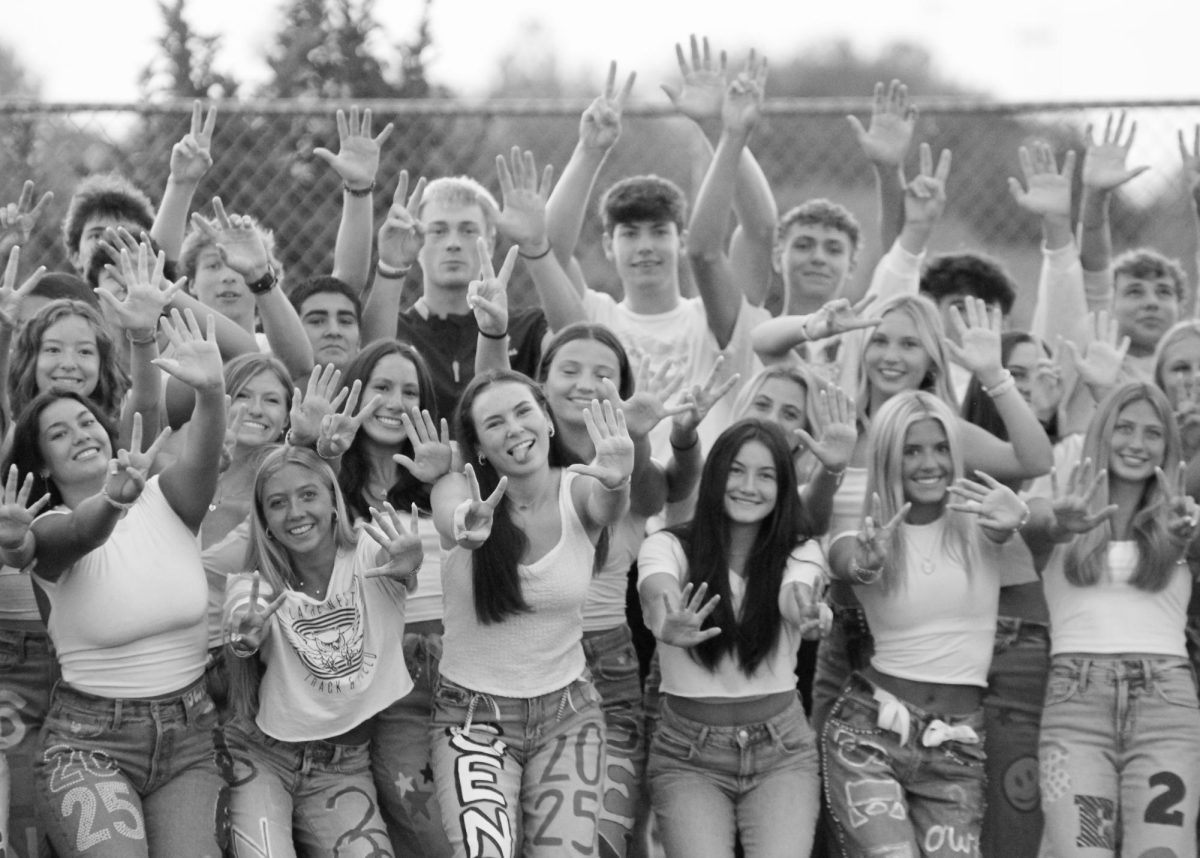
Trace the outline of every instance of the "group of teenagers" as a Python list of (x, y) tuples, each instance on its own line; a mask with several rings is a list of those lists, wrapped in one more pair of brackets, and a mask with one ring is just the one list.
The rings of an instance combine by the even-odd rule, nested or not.
[[(1044, 256), (1030, 331), (1006, 330), (1017, 288), (997, 262), (974, 251), (925, 256), (945, 204), (951, 157), (923, 145), (909, 173), (917, 113), (901, 83), (877, 86), (871, 119), (848, 129), (876, 175), (882, 236), (872, 260), (853, 214), (831, 200), (808, 200), (782, 215), (748, 144), (762, 111), (766, 61), (753, 56), (740, 71), (698, 39), (677, 47), (681, 78), (663, 89), (696, 132), (704, 176), (694, 200), (657, 175), (621, 178), (599, 197), (603, 250), (621, 283), (621, 299), (587, 286), (575, 253), (597, 177), (616, 142), (635, 76), (608, 82), (580, 119), (579, 142), (557, 181), (527, 151), (496, 158), (500, 200), (470, 177), (400, 179), (383, 223), (372, 224), (380, 154), (393, 126), (373, 134), (371, 112), (338, 112), (339, 149), (314, 152), (343, 180), (343, 210), (330, 275), (285, 279), (268, 229), (213, 200), (211, 218), (192, 211), (196, 189), (211, 165), (216, 109), (196, 106), (158, 206), (115, 174), (82, 181), (61, 226), (70, 271), (48, 273), (19, 253), (52, 201), (27, 183), (19, 201), (0, 207), (0, 361), (6, 361), (0, 541), (0, 685), (9, 786), (3, 845), (10, 855), (149, 856), (669, 856), (1195, 856), (1200, 805), (1200, 709), (1188, 629), (1200, 631), (1189, 562), (1200, 519), (1200, 323), (1180, 320), (1186, 281), (1178, 263), (1149, 248), (1113, 255), (1107, 214), (1111, 194), (1142, 171), (1125, 163), (1135, 130), (1113, 116), (1082, 154), (1082, 198), (1073, 206), (1075, 159), (1038, 142), (1021, 150), (1011, 215), (1041, 218)], [(518, 264), (532, 280), (539, 306), (510, 309), (506, 290)], [(1179, 148), (1200, 208), (1200, 130)], [(777, 316), (763, 307), (776, 278), (784, 288)], [(421, 282), (416, 303), (401, 306), (408, 279)]]

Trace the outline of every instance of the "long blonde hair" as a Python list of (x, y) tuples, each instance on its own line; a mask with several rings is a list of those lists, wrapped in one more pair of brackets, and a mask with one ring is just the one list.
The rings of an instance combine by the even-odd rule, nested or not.
[[(934, 303), (922, 295), (905, 294), (896, 296), (881, 303), (869, 317), (880, 319), (893, 312), (902, 313), (912, 322), (922, 346), (929, 357), (930, 366), (918, 389), (933, 394), (953, 408), (958, 408), (948, 377), (948, 358), (943, 344), (946, 336), (938, 309)], [(858, 392), (857, 399), (860, 415), (865, 417), (870, 401), (870, 383), (866, 369), (865, 357), (873, 335), (873, 329), (868, 329), (864, 335), (862, 353), (859, 365)]]
[[(902, 473), (903, 457), (909, 429), (921, 420), (932, 419), (942, 427), (948, 442), (954, 480), (963, 476), (963, 453), (957, 417), (948, 405), (932, 393), (921, 391), (904, 391), (889, 398), (872, 421), (868, 438), (868, 473), (864, 515), (873, 515), (870, 499), (877, 493), (881, 502), (879, 526), (891, 520), (905, 504)], [(946, 523), (942, 548), (958, 563), (970, 570), (976, 553), (978, 533), (972, 516), (945, 508), (941, 515)], [(903, 522), (894, 532), (887, 552), (881, 584), (886, 592), (904, 586), (907, 575), (905, 559), (905, 532), (907, 525)]]
[[(1099, 405), (1086, 433), (1081, 450), (1080, 461), (1089, 459), (1099, 467), (1108, 467), (1111, 457), (1113, 432), (1121, 411), (1135, 402), (1147, 401), (1163, 424), (1165, 445), (1161, 468), (1170, 486), (1175, 483), (1182, 465), (1180, 435), (1169, 403), (1164, 392), (1154, 385), (1143, 382), (1129, 382), (1115, 389)], [(1180, 548), (1171, 539), (1166, 528), (1166, 517), (1162, 514), (1166, 499), (1156, 477), (1146, 479), (1131, 525), (1139, 554), (1138, 566), (1130, 583), (1143, 591), (1158, 592), (1167, 587), (1180, 556)], [(1091, 586), (1100, 580), (1107, 566), (1107, 548), (1115, 535), (1111, 519), (1088, 532), (1077, 536), (1068, 544), (1064, 561), (1064, 572), (1070, 582), (1078, 586)], [(1099, 509), (1110, 504), (1109, 480), (1105, 478), (1098, 491), (1092, 507)]]

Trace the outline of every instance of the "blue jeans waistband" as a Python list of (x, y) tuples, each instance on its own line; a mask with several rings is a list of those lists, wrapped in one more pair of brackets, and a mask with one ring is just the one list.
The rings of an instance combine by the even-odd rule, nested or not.
[(335, 765), (368, 752), (370, 740), (359, 743), (338, 743), (324, 739), (292, 742), (277, 739), (266, 734), (252, 721), (236, 718), (225, 726), (227, 741), (249, 745), (258, 745), (269, 751), (302, 757), (306, 762), (318, 765)]
[(802, 705), (798, 695), (787, 708), (772, 717), (760, 722), (728, 726), (715, 726), (683, 717), (672, 709), (668, 700), (664, 698), (659, 709), (660, 723), (692, 737), (697, 746), (736, 747), (744, 748), (750, 745), (766, 741), (777, 742), (785, 728), (796, 721), (806, 723)]
[(597, 656), (625, 644), (632, 643), (632, 633), (627, 623), (611, 628), (584, 633), (582, 643), (586, 659), (590, 663)]
[(1080, 686), (1086, 688), (1090, 681), (1147, 681), (1153, 679), (1164, 671), (1182, 668), (1192, 672), (1192, 666), (1188, 659), (1180, 656), (1139, 656), (1065, 653), (1051, 656), (1051, 668), (1067, 668), (1077, 674)]
[(51, 706), (85, 711), (93, 716), (104, 716), (115, 729), (124, 721), (154, 719), (192, 723), (197, 716), (213, 711), (213, 704), (206, 689), (206, 677), (202, 675), (179, 692), (155, 698), (107, 698), (80, 691), (60, 680), (53, 689)]
[[(908, 710), (915, 735), (920, 736), (924, 729), (935, 720), (951, 725), (963, 725), (968, 726), (981, 731), (984, 724), (984, 711), (981, 707), (970, 713), (953, 715), (930, 712), (902, 698), (895, 698)], [(876, 711), (881, 707), (874, 695), (879, 686), (857, 671), (850, 676), (843, 690), (842, 699), (851, 698), (859, 705), (869, 707)]]

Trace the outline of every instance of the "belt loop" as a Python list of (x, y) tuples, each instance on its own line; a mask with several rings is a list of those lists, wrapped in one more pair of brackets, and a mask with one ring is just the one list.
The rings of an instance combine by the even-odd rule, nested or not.
[(1089, 658), (1080, 659), (1079, 666), (1080, 673), (1079, 682), (1080, 691), (1082, 692), (1087, 690), (1089, 684), (1092, 665), (1092, 660)]
[(19, 649), (21, 662), (24, 662), (28, 660), (28, 654), (30, 642), (30, 637), (29, 633), (23, 631), (19, 633)]
[(122, 705), (123, 701), (120, 699), (114, 699), (112, 705), (112, 722), (111, 727), (114, 731), (120, 728), (122, 721)]
[(710, 733), (710, 727), (706, 725), (701, 728), (696, 740), (696, 747), (701, 748), (707, 744), (707, 739)]

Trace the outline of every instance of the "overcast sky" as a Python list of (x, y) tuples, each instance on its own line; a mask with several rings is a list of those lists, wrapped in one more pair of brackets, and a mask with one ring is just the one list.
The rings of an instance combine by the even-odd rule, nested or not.
[[(541, 31), (531, 50), (551, 41), (568, 71), (595, 70), (598, 81), (609, 58), (645, 71), (637, 95), (647, 99), (660, 98), (654, 73), (670, 68), (673, 43), (692, 32), (706, 33), (730, 50), (750, 47), (782, 57), (819, 40), (846, 37), (867, 54), (896, 39), (916, 40), (929, 47), (940, 67), (966, 85), (985, 89), (1004, 99), (1200, 98), (1200, 63), (1196, 62), (1200, 0), (987, 0), (842, 0), (800, 3), (777, 0), (709, 0), (703, 3), (653, 0), (434, 0), (432, 78), (467, 94), (482, 90), (498, 56), (514, 51), (534, 21)], [(44, 98), (56, 101), (135, 101), (139, 71), (155, 53), (154, 40), (162, 25), (154, 0), (120, 0), (108, 4), (66, 0), (0, 0), (0, 39), (14, 46), (26, 66), (42, 81)], [(266, 78), (264, 57), (280, 16), (281, 0), (190, 0), (188, 16), (200, 33), (224, 33), (224, 64), (242, 79), (254, 83)], [(380, 0), (375, 4), (388, 41), (398, 41), (411, 35), (420, 0)]]

